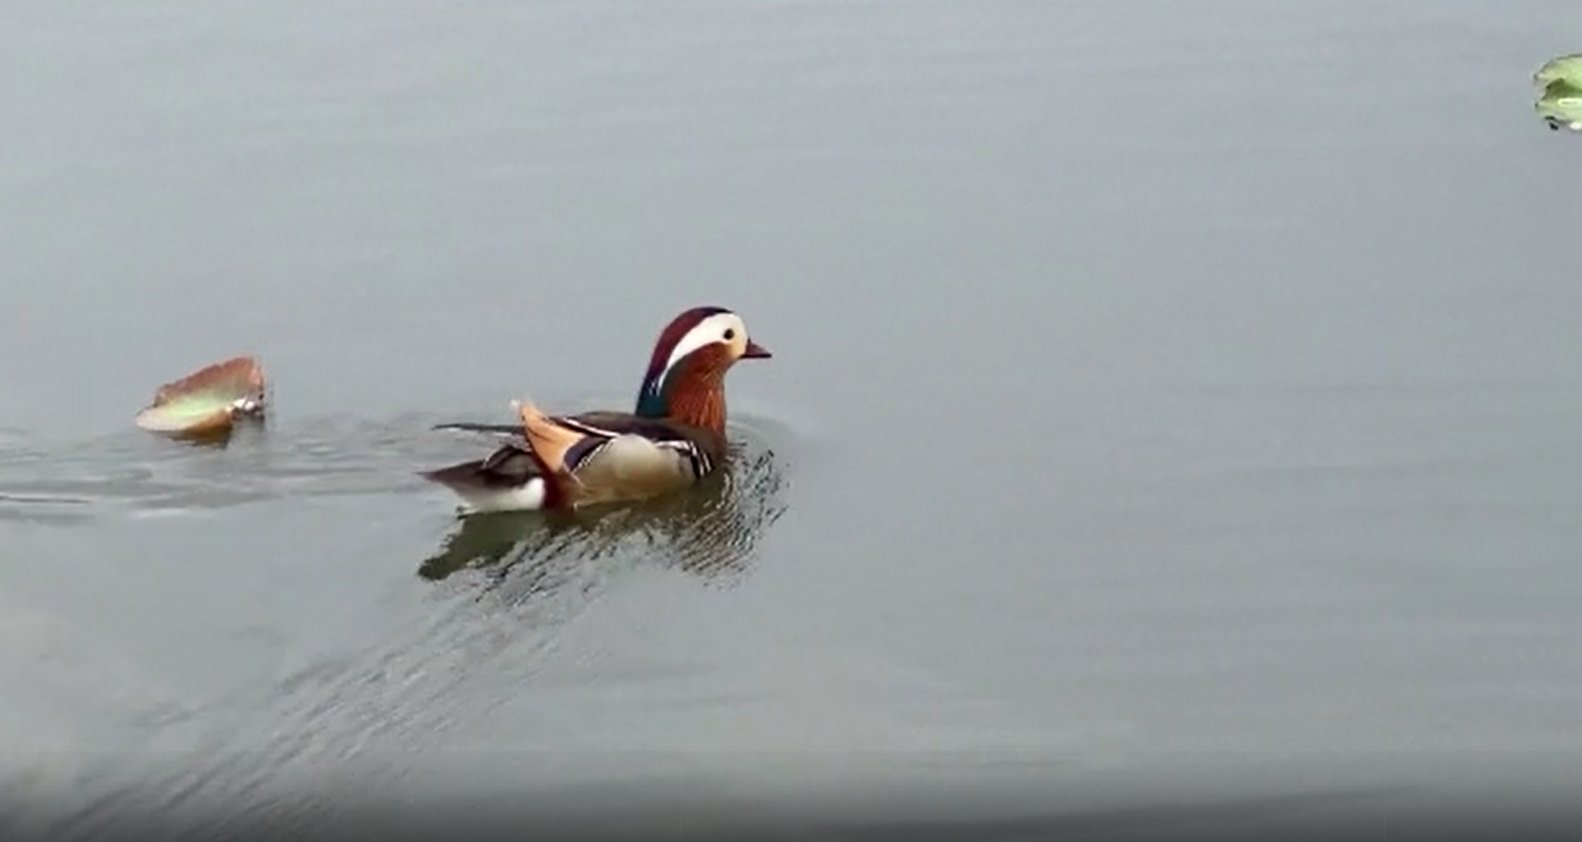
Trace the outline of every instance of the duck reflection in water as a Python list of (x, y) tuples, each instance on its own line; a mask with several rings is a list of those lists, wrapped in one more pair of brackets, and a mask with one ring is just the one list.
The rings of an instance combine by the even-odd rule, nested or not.
[(772, 452), (733, 443), (725, 468), (689, 490), (638, 503), (598, 506), (572, 512), (503, 512), (463, 516), (438, 551), (420, 564), (417, 575), (436, 582), (466, 570), (482, 577), (484, 593), (506, 590), (512, 603), (563, 586), (571, 569), (597, 562), (620, 568), (650, 563), (677, 568), (707, 580), (728, 580), (748, 570), (762, 534), (785, 510), (783, 469)]

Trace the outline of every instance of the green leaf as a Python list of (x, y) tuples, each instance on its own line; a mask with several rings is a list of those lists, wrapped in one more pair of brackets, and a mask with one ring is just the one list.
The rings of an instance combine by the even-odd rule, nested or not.
[(159, 388), (152, 403), (136, 415), (135, 424), (146, 430), (168, 433), (192, 433), (215, 432), (228, 429), (238, 414), (257, 414), (263, 410), (266, 389), (263, 371), (255, 359), (243, 356), (216, 363)]
[(1534, 80), (1537, 85), (1547, 86), (1557, 82), (1562, 82), (1574, 88), (1582, 88), (1582, 53), (1555, 57), (1544, 64), (1534, 75)]

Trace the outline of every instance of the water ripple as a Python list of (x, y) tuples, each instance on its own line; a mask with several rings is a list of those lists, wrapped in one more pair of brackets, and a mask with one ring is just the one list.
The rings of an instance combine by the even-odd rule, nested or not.
[[(224, 799), (260, 804), (328, 762), (382, 764), (383, 749), (441, 743), (455, 724), (477, 717), (521, 693), (558, 645), (562, 631), (623, 576), (640, 567), (674, 570), (705, 586), (730, 588), (752, 569), (764, 534), (787, 510), (789, 486), (785, 461), (762, 436), (767, 421), (735, 425), (727, 464), (693, 491), (638, 504), (600, 507), (564, 516), (517, 513), (457, 517), (426, 553), (417, 549), (409, 560), (419, 587), (409, 619), (366, 649), (320, 653), (290, 672), (195, 709), (159, 709), (160, 722), (215, 719), (219, 708), (242, 714), (244, 729), (204, 730), (205, 761), (185, 755), (181, 764), (112, 790), (78, 816), (107, 814), (157, 793), (161, 812)], [(0, 455), (0, 517), (47, 522), (46, 512), (83, 519), (197, 513), (294, 496), (435, 493), (415, 471), (488, 448), (488, 443), (428, 430), (433, 418), (409, 417), (379, 423), (330, 419), (244, 432), (221, 446), (192, 446), (130, 433), (67, 446), (41, 447), (26, 443)]]

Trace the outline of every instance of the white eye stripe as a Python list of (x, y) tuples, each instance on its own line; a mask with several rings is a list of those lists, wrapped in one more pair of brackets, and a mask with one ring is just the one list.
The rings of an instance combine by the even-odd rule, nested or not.
[(660, 376), (655, 382), (662, 382), (677, 362), (698, 349), (715, 342), (723, 341), (726, 330), (733, 330), (739, 335), (746, 335), (745, 324), (737, 314), (727, 312), (715, 314), (704, 319), (686, 333), (673, 349)]

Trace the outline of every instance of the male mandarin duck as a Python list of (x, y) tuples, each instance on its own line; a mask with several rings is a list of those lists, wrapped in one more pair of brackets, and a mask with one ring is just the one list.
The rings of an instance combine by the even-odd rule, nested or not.
[(711, 473), (726, 457), (724, 377), (740, 359), (769, 358), (771, 353), (751, 340), (741, 316), (722, 307), (702, 306), (680, 313), (660, 334), (640, 388), (634, 412), (595, 411), (566, 416), (548, 416), (530, 403), (517, 403), (520, 425), (442, 424), (435, 428), (507, 433), (516, 436), (486, 458), (423, 473), (426, 478), (451, 488), (475, 512), (574, 508), (584, 504), (642, 499), (686, 487)]

